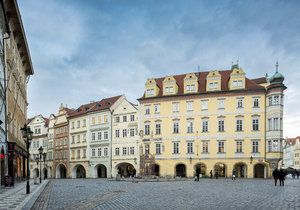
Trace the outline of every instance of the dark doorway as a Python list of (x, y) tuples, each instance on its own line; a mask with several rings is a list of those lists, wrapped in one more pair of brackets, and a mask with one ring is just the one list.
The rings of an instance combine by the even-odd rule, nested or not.
[(160, 176), (160, 166), (156, 164), (154, 164), (154, 175), (156, 176)]
[(100, 178), (107, 178), (107, 170), (105, 166), (101, 164), (101, 165), (98, 166), (97, 171), (97, 177)]
[(264, 169), (265, 171), (265, 166), (262, 164), (256, 164), (254, 167), (254, 178), (265, 178), (265, 174)]
[(183, 164), (180, 164), (176, 165), (176, 174), (175, 172), (176, 176), (181, 177), (186, 177), (186, 166)]

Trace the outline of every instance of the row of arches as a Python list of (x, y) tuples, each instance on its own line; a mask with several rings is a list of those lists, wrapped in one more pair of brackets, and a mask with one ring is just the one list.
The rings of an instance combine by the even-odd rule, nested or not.
[[(40, 176), (40, 172), (38, 168), (35, 168), (33, 171), (33, 177), (31, 178), (36, 178)], [(42, 169), (42, 178), (43, 176), (46, 180), (48, 177), (48, 170), (49, 169), (46, 168)]]
[[(226, 174), (231, 174), (232, 172), (227, 173), (227, 165), (223, 163), (216, 163), (213, 168), (212, 172), (214, 177), (215, 176), (221, 177), (225, 177), (228, 175)], [(266, 178), (267, 176), (267, 170), (266, 165), (261, 163), (258, 163), (253, 166), (254, 178)], [(248, 167), (246, 163), (240, 162), (241, 163), (236, 163), (233, 168), (234, 168), (236, 176), (242, 178), (246, 178), (248, 175)], [(180, 177), (186, 177), (187, 175), (187, 168), (185, 164), (181, 163), (175, 165), (174, 171), (174, 175)], [(210, 171), (207, 171), (207, 166), (203, 163), (199, 163), (194, 165), (194, 171), (198, 170), (203, 176), (210, 176)], [(153, 167), (153, 171), (154, 175), (159, 176), (160, 176), (160, 166), (156, 163)]]

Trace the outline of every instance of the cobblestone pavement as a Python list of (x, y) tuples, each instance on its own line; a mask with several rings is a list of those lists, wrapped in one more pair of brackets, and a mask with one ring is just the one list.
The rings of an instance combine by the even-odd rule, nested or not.
[[(34, 205), (35, 209), (139, 209), (221, 209), (300, 209), (300, 180), (287, 180), (284, 187), (279, 186), (275, 187), (272, 180), (254, 179), (242, 179), (233, 181), (230, 179), (202, 179), (198, 182), (191, 181), (153, 182), (139, 182), (139, 183), (111, 181), (102, 179), (66, 179), (64, 180), (52, 180), (38, 199), (36, 203), (43, 203), (43, 206)], [(48, 196), (41, 196), (44, 194), (48, 191)]]
[(26, 203), (35, 193), (40, 187), (41, 189), (42, 185), (34, 185), (33, 180), (31, 180), (30, 183), (30, 195), (26, 194), (26, 181), (20, 182), (15, 183), (15, 186), (10, 188), (6, 188), (2, 187), (0, 189), (0, 210), (9, 209), (21, 209)]

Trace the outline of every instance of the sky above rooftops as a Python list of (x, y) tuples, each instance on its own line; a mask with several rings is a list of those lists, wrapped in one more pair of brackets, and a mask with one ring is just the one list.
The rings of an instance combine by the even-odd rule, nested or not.
[(192, 72), (196, 72), (199, 66), (201, 71), (217, 69), (221, 70), (230, 69), (232, 63), (239, 59), (239, 64), (246, 72), (247, 78), (254, 78), (264, 76), (267, 72), (271, 77), (275, 71), (275, 62), (279, 60), (279, 70), (285, 77), (285, 83), (287, 87), (285, 98), (284, 137), (291, 137), (300, 135), (300, 90), (300, 70), (300, 41), (299, 37), (300, 29), (300, 2), (296, 0), (234, 1), (221, 0), (183, 1), (154, 1), (106, 0), (96, 1), (74, 0), (53, 0), (45, 2), (38, 0), (18, 1), (30, 50), (35, 73), (30, 79), (28, 86), (28, 98), (29, 104), (28, 117), (40, 114), (48, 116), (52, 113), (56, 113), (61, 102), (72, 108), (77, 108), (82, 104), (121, 94), (125, 94), (130, 101), (137, 103), (136, 99), (142, 96), (144, 89), (144, 84), (147, 78)]

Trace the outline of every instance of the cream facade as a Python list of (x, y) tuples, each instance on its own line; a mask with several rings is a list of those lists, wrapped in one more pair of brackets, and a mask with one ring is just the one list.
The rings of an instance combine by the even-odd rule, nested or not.
[[(48, 153), (48, 119), (43, 117), (42, 115), (38, 115), (31, 119), (29, 119), (28, 126), (30, 127), (33, 132), (33, 138), (30, 147), (29, 152), (31, 157), (30, 160), (30, 177), (32, 178), (36, 178), (42, 176), (43, 179), (48, 177), (48, 173), (46, 165), (49, 162), (46, 158), (44, 164), (43, 155), (41, 158), (38, 150), (41, 146), (43, 149), (43, 153)], [(40, 166), (41, 163), (41, 168)], [(42, 171), (39, 170), (41, 169)]]
[(124, 97), (122, 97), (118, 106), (113, 110), (112, 119), (113, 119), (112, 126), (112, 177), (116, 177), (118, 173), (119, 175), (124, 177), (137, 176), (139, 172), (139, 165), (140, 161), (139, 154), (139, 144), (138, 121), (138, 106), (131, 103)]
[(49, 117), (48, 130), (48, 149), (47, 158), (48, 162), (47, 164), (48, 178), (52, 178), (56, 176), (53, 176), (53, 167), (54, 151), (54, 125), (56, 120), (56, 116), (53, 114), (52, 113)]
[[(145, 85), (145, 92), (143, 97), (139, 99), (140, 103), (141, 159), (141, 175), (171, 176), (194, 177), (196, 168), (201, 170), (202, 175), (210, 176), (210, 171), (214, 175), (225, 177), (232, 176), (233, 169), (238, 177), (250, 177), (265, 178), (271, 175), (271, 171), (282, 158), (282, 126), (280, 119), (283, 115), (283, 102), (278, 102), (277, 97), (283, 98), (283, 92), (285, 87), (282, 83), (284, 77), (277, 72), (271, 79), (263, 78), (251, 80), (246, 77), (244, 71), (235, 64), (231, 70), (221, 71), (199, 72), (154, 79), (148, 79)], [(274, 128), (266, 130), (268, 121), (265, 119), (272, 119), (270, 123), (276, 124)], [(265, 101), (271, 97), (271, 101), (276, 100), (273, 104)], [(266, 148), (267, 143), (272, 146)], [(273, 118), (278, 118), (274, 123)]]
[(298, 170), (300, 169), (300, 139), (298, 136), (296, 139), (294, 150), (294, 168)]

